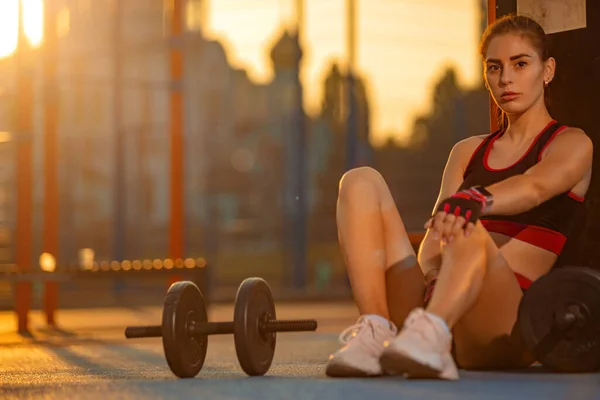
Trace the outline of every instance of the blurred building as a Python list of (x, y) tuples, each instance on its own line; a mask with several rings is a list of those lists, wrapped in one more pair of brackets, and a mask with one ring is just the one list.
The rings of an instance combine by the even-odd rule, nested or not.
[[(280, 251), (289, 217), (286, 207), (295, 170), (290, 160), (295, 150), (292, 138), (300, 114), (306, 139), (308, 228), (309, 247), (336, 242), (335, 208), (339, 180), (345, 171), (347, 82), (345, 72), (335, 64), (328, 66), (320, 114), (310, 117), (297, 107), (296, 94), (302, 52), (294, 33), (284, 31), (272, 41), (269, 52), (274, 70), (273, 81), (263, 85), (252, 82), (244, 71), (231, 67), (222, 45), (203, 36), (202, 18), (193, 18), (200, 2), (190, 2), (187, 33), (178, 41), (169, 40), (163, 1), (134, 0), (122, 1), (120, 30), (115, 30), (115, 0), (78, 1), (66, 0), (59, 15), (60, 45), (57, 57), (60, 118), (60, 150), (61, 256), (64, 262), (76, 260), (80, 248), (93, 248), (98, 259), (113, 258), (112, 238), (114, 234), (115, 176), (124, 176), (126, 189), (119, 198), (125, 203), (126, 258), (164, 258), (167, 253), (169, 214), (169, 144), (170, 46), (180, 46), (184, 51), (185, 155), (186, 252), (192, 257), (211, 253), (230, 254), (237, 252)], [(415, 120), (410, 148), (391, 143), (375, 149), (370, 146), (370, 101), (362, 77), (358, 76), (353, 90), (356, 101), (360, 165), (372, 165), (383, 173), (409, 230), (421, 230), (436, 198), (443, 168), (452, 145), (465, 137), (488, 132), (488, 96), (483, 87), (466, 91), (460, 88), (451, 69), (439, 81), (432, 96), (432, 112)], [(37, 152), (41, 151), (41, 98), (44, 85), (41, 60), (36, 71), (35, 132)], [(36, 157), (35, 255), (40, 253), (42, 195), (39, 183), (42, 165)], [(124, 137), (124, 162), (122, 170), (116, 170), (116, 136)], [(11, 123), (5, 102), (0, 109), (0, 131)], [(323, 258), (337, 257), (336, 247), (308, 259), (311, 265)], [(219, 267), (243, 269), (244, 265), (231, 263)], [(115, 74), (117, 60), (121, 66), (120, 80)], [(7, 61), (0, 68), (7, 71), (11, 68)]]

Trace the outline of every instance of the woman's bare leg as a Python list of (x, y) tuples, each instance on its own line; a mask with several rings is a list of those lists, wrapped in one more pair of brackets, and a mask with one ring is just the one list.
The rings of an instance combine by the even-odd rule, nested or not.
[(522, 368), (534, 361), (528, 353), (515, 328), (519, 305), (522, 298), (522, 292), (511, 268), (499, 249), (482, 225), (477, 223), (474, 238), (464, 238), (444, 248), (442, 266), (434, 294), (427, 310), (442, 317), (454, 330), (455, 356), (457, 364), (461, 367), (470, 369), (505, 368)]
[(488, 249), (485, 230), (478, 225), (470, 237), (466, 237), (462, 234), (458, 235), (452, 243), (444, 245), (442, 249), (442, 264), (437, 279), (435, 291), (427, 308), (432, 313), (444, 319), (451, 330), (459, 320), (473, 305), (479, 296), (488, 269), (490, 256), (494, 258), (496, 254), (492, 253)]
[(458, 235), (453, 242), (442, 247), (442, 263), (433, 295), (425, 313), (418, 313), (409, 325), (393, 342), (382, 356), (382, 362), (387, 371), (393, 373), (403, 373), (417, 377), (440, 377), (455, 380), (458, 376), (450, 352), (451, 336), (448, 329), (453, 329), (456, 359), (459, 366), (470, 368), (492, 368), (521, 367), (531, 362), (514, 331), (518, 308), (522, 293), (513, 272), (485, 228), (478, 222), (474, 231), (469, 237)]
[(424, 286), (424, 277), (417, 263), (416, 256), (397, 208), (385, 180), (376, 170), (368, 167), (361, 167), (348, 172), (341, 178), (336, 213), (340, 249), (347, 268), (355, 300), (361, 314), (375, 314), (390, 319), (399, 327), (411, 309), (422, 305)]
[(372, 168), (364, 167), (348, 171), (341, 180), (337, 207), (337, 223), (340, 248), (352, 286), (353, 294), (361, 316), (359, 320), (341, 333), (340, 338), (344, 346), (331, 355), (326, 367), (326, 375), (339, 377), (376, 376), (382, 374), (380, 358), (387, 342), (394, 339), (398, 331), (389, 322), (390, 318), (398, 328), (411, 310), (423, 305), (424, 277), (417, 262), (416, 256), (389, 190), (382, 176)]

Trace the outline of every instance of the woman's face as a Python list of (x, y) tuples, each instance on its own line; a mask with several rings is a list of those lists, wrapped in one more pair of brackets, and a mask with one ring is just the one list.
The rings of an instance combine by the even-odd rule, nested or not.
[(490, 41), (484, 62), (484, 74), (486, 83), (496, 104), (507, 114), (521, 114), (538, 102), (544, 102), (543, 97), (545, 82), (551, 81), (554, 75), (555, 61), (551, 58), (544, 62), (537, 51), (526, 36), (518, 34), (506, 34), (495, 37)]

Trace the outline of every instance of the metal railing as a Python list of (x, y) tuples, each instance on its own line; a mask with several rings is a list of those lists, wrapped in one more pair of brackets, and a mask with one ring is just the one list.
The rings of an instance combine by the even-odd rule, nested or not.
[[(5, 308), (13, 309), (17, 316), (17, 331), (22, 332), (29, 331), (28, 316), (32, 308), (39, 308), (43, 310), (48, 325), (55, 326), (57, 311), (69, 305), (79, 307), (92, 307), (102, 305), (134, 305), (136, 298), (146, 297), (154, 303), (157, 290), (165, 293), (169, 286), (178, 281), (185, 280), (193, 281), (202, 291), (208, 304), (209, 294), (207, 280), (207, 262), (204, 258), (170, 259), (108, 261), (93, 262), (86, 266), (76, 265), (64, 265), (47, 268), (41, 263), (42, 269), (37, 271), (20, 269), (16, 264), (0, 264), (0, 301)], [(132, 285), (123, 285), (128, 282), (136, 284), (138, 290), (132, 290)], [(61, 301), (62, 295), (66, 297), (65, 301)]]

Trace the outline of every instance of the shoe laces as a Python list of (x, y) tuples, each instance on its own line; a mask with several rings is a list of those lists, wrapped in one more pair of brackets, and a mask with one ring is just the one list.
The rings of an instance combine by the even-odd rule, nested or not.
[(343, 331), (339, 336), (339, 341), (343, 344), (347, 344), (347, 343), (363, 334), (364, 332), (369, 331), (375, 336), (375, 328), (373, 322), (366, 318), (360, 317), (356, 323), (350, 326)]

